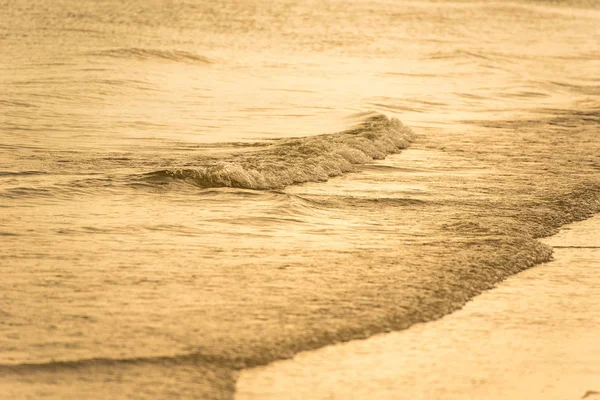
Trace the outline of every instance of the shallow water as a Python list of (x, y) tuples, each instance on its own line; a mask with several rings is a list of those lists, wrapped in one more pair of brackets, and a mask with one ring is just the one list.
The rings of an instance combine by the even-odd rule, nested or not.
[(600, 11), (590, 2), (381, 2), (194, 1), (148, 2), (0, 1), (0, 45), (8, 56), (0, 59), (0, 271), (0, 365), (33, 376), (51, 370), (75, 380), (75, 368), (95, 368), (99, 380), (119, 375), (133, 393), (149, 381), (133, 379), (169, 365), (173, 375), (212, 371), (192, 380), (208, 396), (228, 398), (236, 369), (288, 357), (298, 351), (407, 326), (444, 315), (509, 275), (550, 258), (551, 250), (533, 239), (554, 233), (557, 227), (600, 211), (599, 70)]
[(363, 341), (354, 341), (296, 355), (293, 360), (282, 361), (242, 372), (237, 384), (236, 399), (363, 399), (369, 397), (380, 399), (462, 399), (475, 398), (498, 399), (566, 399), (595, 398), (600, 390), (600, 347), (598, 343), (600, 310), (598, 288), (600, 282), (600, 218), (596, 217), (570, 225), (553, 236), (542, 241), (554, 247), (554, 259), (550, 262), (512, 276), (495, 288), (476, 297), (461, 310), (433, 322), (415, 325), (405, 331), (379, 335)]

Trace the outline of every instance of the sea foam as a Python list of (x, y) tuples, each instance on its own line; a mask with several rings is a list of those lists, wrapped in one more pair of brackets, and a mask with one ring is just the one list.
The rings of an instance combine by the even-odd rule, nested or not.
[(345, 173), (358, 171), (356, 167), (398, 152), (408, 146), (415, 136), (412, 130), (404, 126), (398, 119), (390, 119), (383, 115), (376, 115), (367, 118), (353, 129), (337, 133), (281, 140), (263, 150), (235, 156), (228, 160), (206, 165), (201, 165), (195, 168), (169, 169), (152, 172), (145, 175), (147, 180), (161, 182), (168, 180), (184, 180), (202, 187), (230, 187), (252, 189), (274, 189), (305, 182), (322, 182)]

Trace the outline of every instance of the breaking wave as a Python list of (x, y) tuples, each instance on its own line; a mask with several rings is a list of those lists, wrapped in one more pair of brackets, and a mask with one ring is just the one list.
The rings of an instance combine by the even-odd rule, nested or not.
[(263, 150), (235, 156), (229, 160), (191, 168), (161, 170), (145, 174), (145, 179), (154, 182), (163, 182), (171, 180), (184, 180), (202, 187), (228, 187), (252, 189), (278, 189), (289, 185), (308, 182), (321, 182), (348, 172), (355, 172), (357, 165), (365, 164), (398, 152), (407, 147), (414, 138), (414, 133), (397, 119), (389, 119), (383, 115), (376, 115), (366, 119), (356, 128), (338, 133), (282, 140)]
[(177, 50), (169, 50), (171, 51), (153, 49), (131, 48), (120, 48), (102, 51), (94, 54), (100, 56), (123, 58), (132, 58), (142, 60), (151, 60), (153, 59), (174, 61), (177, 62), (188, 62), (208, 64), (214, 63), (214, 60), (204, 56), (185, 51)]

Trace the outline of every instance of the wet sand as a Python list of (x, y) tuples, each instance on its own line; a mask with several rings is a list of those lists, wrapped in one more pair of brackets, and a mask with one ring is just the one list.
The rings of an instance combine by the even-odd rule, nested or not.
[(237, 383), (236, 400), (263, 399), (468, 399), (475, 398), (498, 399), (600, 399), (600, 287), (600, 215), (590, 219), (563, 227), (557, 235), (541, 240), (554, 248), (554, 260), (515, 275), (466, 304), (464, 308), (433, 322), (415, 325), (404, 331), (378, 335), (368, 339), (338, 344), (315, 351), (298, 354), (295, 358), (243, 371)]

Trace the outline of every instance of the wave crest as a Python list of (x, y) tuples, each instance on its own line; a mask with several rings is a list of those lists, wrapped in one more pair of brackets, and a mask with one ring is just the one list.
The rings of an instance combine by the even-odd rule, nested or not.
[(193, 168), (161, 170), (146, 174), (145, 179), (159, 183), (171, 180), (184, 180), (204, 188), (215, 187), (230, 187), (252, 189), (278, 189), (289, 185), (308, 182), (321, 182), (342, 174), (356, 171), (356, 166), (384, 158), (407, 147), (414, 138), (414, 133), (397, 119), (389, 119), (383, 115), (376, 115), (368, 118), (355, 128), (344, 132), (299, 138), (282, 140), (263, 150), (236, 156), (229, 160)]
[(170, 51), (154, 49), (130, 48), (120, 48), (116, 49), (112, 49), (103, 51), (95, 54), (101, 56), (120, 58), (133, 58), (141, 60), (158, 59), (180, 62), (193, 62), (197, 63), (210, 64), (214, 63), (214, 60), (204, 56), (185, 51), (177, 50), (168, 50)]

